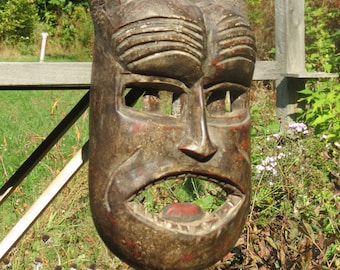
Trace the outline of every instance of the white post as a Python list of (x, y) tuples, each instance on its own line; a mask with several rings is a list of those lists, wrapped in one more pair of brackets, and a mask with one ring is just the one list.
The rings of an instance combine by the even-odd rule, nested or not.
[(43, 32), (42, 34), (41, 32), (42, 40), (41, 46), (40, 59), (40, 63), (44, 62), (45, 51), (47, 36), (48, 38), (48, 34), (47, 32)]

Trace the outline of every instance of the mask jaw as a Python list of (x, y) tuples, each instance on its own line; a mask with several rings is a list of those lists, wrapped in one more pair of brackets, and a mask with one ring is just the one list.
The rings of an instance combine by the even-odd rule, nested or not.
[(193, 222), (174, 222), (165, 218), (161, 215), (154, 215), (147, 213), (142, 209), (138, 209), (137, 205), (128, 200), (121, 200), (125, 203), (118, 202), (120, 191), (115, 184), (110, 190), (110, 208), (107, 212), (105, 225), (109, 225), (105, 229), (99, 230), (103, 239), (111, 250), (118, 256), (133, 267), (140, 269), (160, 269), (158, 265), (162, 265), (164, 269), (203, 269), (211, 265), (217, 261), (231, 250), (237, 240), (242, 229), (249, 206), (249, 197), (244, 194), (236, 193), (231, 195), (223, 207), (221, 207), (219, 212), (203, 218), (201, 225), (197, 220)]
[[(105, 214), (98, 217), (101, 223), (104, 215), (106, 220), (97, 229), (110, 249), (118, 256), (133, 267), (147, 269), (159, 269), (159, 264), (164, 265), (164, 269), (202, 269), (214, 263), (230, 251), (234, 245), (242, 228), (249, 207), (250, 189), (250, 178), (249, 163), (242, 150), (226, 156), (225, 151), (233, 148), (235, 143), (231, 143), (221, 151), (221, 147), (211, 159), (205, 162), (200, 162), (177, 149), (171, 152), (172, 156), (168, 158), (158, 159), (159, 158), (149, 159), (163, 151), (159, 148), (152, 151), (153, 147), (148, 148), (147, 145), (135, 147), (128, 147), (131, 151), (128, 158), (115, 162), (122, 166), (116, 166), (110, 177), (112, 185), (100, 194), (105, 194)], [(156, 182), (165, 181), (172, 177), (180, 177), (186, 174), (211, 180), (220, 181), (221, 185), (230, 183), (232, 178), (233, 187), (228, 187), (230, 195), (230, 201), (215, 214), (193, 222), (174, 222), (165, 219), (160, 215), (152, 215), (145, 212), (132, 202), (132, 197)], [(223, 128), (225, 134), (213, 135), (210, 140), (215, 141), (221, 138), (230, 138), (230, 141), (239, 142), (237, 148), (244, 147), (247, 127), (241, 128), (237, 124), (234, 128)], [(138, 133), (131, 134), (130, 143), (132, 138), (137, 136), (136, 142), (141, 141), (145, 134), (154, 134), (158, 126), (155, 122), (143, 125)], [(164, 141), (176, 136), (170, 132), (167, 126), (166, 131), (160, 135)], [(243, 171), (243, 175), (233, 172), (226, 173), (225, 168), (235, 167), (238, 166), (238, 171)], [(94, 215), (102, 205), (102, 197), (93, 207)], [(124, 131), (127, 126), (134, 126), (140, 120), (130, 119), (130, 124), (121, 126)], [(155, 140), (157, 136), (148, 135), (148, 140)], [(138, 164), (139, 160), (150, 160), (144, 164)], [(209, 126), (209, 130), (221, 128)], [(166, 150), (174, 150), (169, 145)], [(125, 120), (124, 115), (117, 114)], [(183, 137), (180, 133), (177, 138)], [(224, 215), (229, 216), (224, 220)]]
[[(99, 233), (111, 251), (133, 267), (145, 269), (159, 269), (159, 265), (163, 265), (165, 269), (202, 269), (209, 266), (217, 261), (231, 250), (235, 244), (241, 231), (249, 208), (250, 188), (250, 177), (249, 164), (246, 159), (240, 160), (241, 152), (225, 159), (227, 161), (217, 161), (217, 157), (221, 155), (218, 151), (211, 160), (200, 164), (189, 156), (178, 150), (178, 155), (172, 159), (141, 166), (136, 166), (135, 161), (144, 159), (144, 155), (135, 154), (135, 158), (130, 158), (131, 163), (122, 168), (115, 169), (115, 174), (109, 176), (112, 180), (110, 187), (98, 192), (98, 183), (92, 181), (90, 197), (94, 219)], [(216, 213), (191, 223), (183, 222), (172, 222), (161, 216), (149, 214), (132, 202), (132, 197), (139, 193), (141, 188), (146, 188), (155, 182), (149, 180), (162, 180), (166, 181), (167, 177), (174, 177), (175, 172), (181, 175), (189, 174), (195, 177), (210, 179), (213, 175), (211, 164), (217, 171), (220, 166), (238, 166), (239, 171), (243, 171), (242, 178), (238, 177), (234, 182), (240, 190), (230, 192), (229, 201)], [(134, 179), (137, 181), (130, 181), (141, 172), (147, 172), (152, 168), (162, 168), (163, 173), (168, 171), (170, 175), (162, 176), (162, 172), (143, 174), (146, 179)], [(174, 166), (174, 160), (182, 160), (184, 165)], [(229, 178), (235, 177), (235, 173), (230, 173)], [(107, 195), (103, 203), (103, 198), (100, 194)], [(98, 175), (98, 180), (106, 178)], [(219, 170), (216, 174), (221, 177)], [(127, 179), (122, 176), (130, 175)], [(229, 218), (223, 219), (225, 214)], [(246, 182), (249, 186), (241, 184)], [(198, 171), (192, 171), (194, 167)], [(181, 159), (176, 158), (181, 155)]]

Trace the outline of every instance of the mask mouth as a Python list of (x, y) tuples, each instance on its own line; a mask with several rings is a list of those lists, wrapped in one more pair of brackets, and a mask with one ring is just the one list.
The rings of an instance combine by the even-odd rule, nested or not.
[(186, 173), (185, 174), (175, 175), (164, 177), (155, 181), (146, 187), (138, 191), (126, 201), (127, 208), (133, 216), (142, 222), (154, 227), (156, 226), (173, 232), (188, 235), (204, 235), (220, 229), (227, 224), (233, 222), (234, 218), (243, 206), (246, 199), (245, 195), (234, 185), (227, 179), (218, 179), (198, 174)]

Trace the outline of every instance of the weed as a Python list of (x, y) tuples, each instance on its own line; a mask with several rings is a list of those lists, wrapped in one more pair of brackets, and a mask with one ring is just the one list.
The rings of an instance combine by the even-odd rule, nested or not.
[(300, 98), (300, 102), (305, 102), (309, 109), (302, 113), (301, 117), (307, 120), (311, 125), (315, 127), (315, 131), (317, 135), (321, 136), (325, 135), (328, 140), (336, 142), (340, 140), (340, 85), (337, 79), (330, 79), (326, 80), (309, 84), (309, 87), (299, 92), (304, 96)]
[(227, 196), (223, 190), (218, 186), (212, 183), (195, 178), (187, 177), (184, 179), (178, 179), (170, 180), (154, 185), (150, 188), (142, 192), (135, 200), (135, 202), (140, 203), (144, 206), (145, 209), (152, 213), (159, 213), (168, 205), (174, 202), (191, 202), (196, 204), (206, 211), (213, 211), (223, 204)]

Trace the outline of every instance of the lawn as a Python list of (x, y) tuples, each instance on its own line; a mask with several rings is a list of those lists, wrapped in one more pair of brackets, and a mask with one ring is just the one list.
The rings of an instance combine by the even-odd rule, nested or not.
[[(280, 128), (275, 119), (275, 95), (271, 85), (258, 82), (253, 84), (251, 92), (252, 132), (252, 175), (253, 190), (251, 208), (244, 230), (234, 250), (211, 269), (340, 269), (340, 242), (339, 149), (314, 135), (312, 129), (302, 124), (288, 128), (289, 132), (279, 134)], [(87, 166), (84, 166), (27, 233), (22, 238), (1, 265), (5, 269), (79, 269), (129, 269), (127, 265), (121, 262), (107, 250), (94, 229), (89, 208), (87, 184)], [(10, 177), (20, 165), (86, 92), (81, 90), (63, 91), (0, 91), (0, 119), (1, 123), (0, 136), (0, 185)], [(26, 179), (0, 208), (0, 235), (1, 239), (22, 215), (88, 138), (88, 112), (86, 111), (69, 132), (56, 145)], [(153, 196), (158, 197), (157, 191)]]

